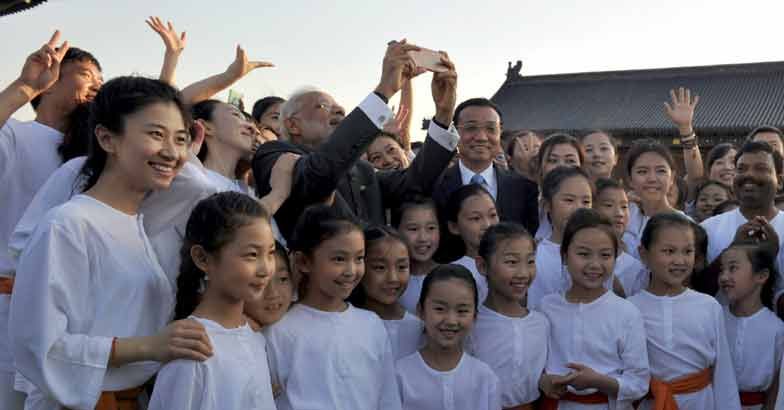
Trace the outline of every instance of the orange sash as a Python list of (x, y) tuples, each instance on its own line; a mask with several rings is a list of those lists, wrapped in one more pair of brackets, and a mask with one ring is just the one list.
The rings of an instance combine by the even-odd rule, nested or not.
[(120, 391), (106, 391), (102, 392), (96, 405), (95, 410), (138, 410), (139, 408), (137, 399), (144, 390), (143, 386)]
[(712, 384), (713, 368), (707, 368), (703, 370), (680, 378), (669, 382), (665, 382), (661, 380), (651, 377), (649, 396), (653, 397), (654, 405), (653, 410), (678, 410), (678, 406), (674, 396), (680, 394), (685, 394), (698, 392)]
[(0, 294), (11, 294), (13, 289), (14, 282), (14, 278), (12, 277), (0, 277)]
[(568, 392), (559, 399), (554, 399), (547, 397), (543, 397), (538, 410), (558, 410), (559, 401), (569, 401), (584, 404), (601, 404), (608, 403), (608, 399), (605, 394), (598, 392), (586, 395), (579, 395)]
[(740, 392), (740, 400), (742, 406), (753, 406), (765, 404), (767, 397), (766, 392)]

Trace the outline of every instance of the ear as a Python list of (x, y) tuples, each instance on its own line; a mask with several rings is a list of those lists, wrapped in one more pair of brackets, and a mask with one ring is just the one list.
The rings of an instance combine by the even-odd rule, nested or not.
[(459, 228), (457, 223), (448, 220), (447, 225), (448, 231), (452, 234), (456, 236), (460, 236), (460, 233)]
[(638, 248), (638, 252), (640, 256), (641, 261), (647, 268), (648, 264), (648, 260), (647, 262), (648, 256), (648, 252), (641, 243)]
[(95, 128), (94, 132), (97, 140), (101, 148), (108, 154), (112, 154), (117, 152), (117, 140), (112, 132), (102, 125), (98, 124)]
[(198, 125), (203, 131), (204, 135), (204, 139), (211, 137), (214, 135), (214, 127), (210, 122), (206, 121), (203, 119), (198, 119), (194, 121), (194, 126)]
[(205, 249), (200, 245), (193, 245), (190, 250), (190, 254), (191, 258), (196, 266), (201, 270), (205, 272), (209, 272), (209, 256)]
[(309, 274), (311, 271), (311, 266), (310, 259), (304, 252), (298, 251), (293, 252), (293, 264), (297, 267), (298, 273), (305, 274)]
[(488, 272), (489, 263), (482, 257), (481, 256), (477, 256), (475, 260), (476, 265), (478, 272), (484, 276), (487, 276)]
[(766, 283), (770, 275), (770, 270), (766, 268), (754, 273), (752, 276), (752, 280), (756, 283), (763, 287), (765, 283)]

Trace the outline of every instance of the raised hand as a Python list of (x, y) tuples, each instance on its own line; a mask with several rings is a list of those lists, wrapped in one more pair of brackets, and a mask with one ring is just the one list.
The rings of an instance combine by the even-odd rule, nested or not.
[(431, 84), (431, 90), (436, 109), (435, 120), (447, 126), (451, 123), (456, 103), (457, 77), (455, 66), (445, 51), (439, 51), (442, 55), (441, 61), (443, 65), (447, 67), (447, 71), (433, 73), (433, 78)]
[(57, 47), (61, 35), (59, 30), (56, 30), (49, 41), (38, 50), (30, 55), (26, 60), (21, 73), (17, 80), (30, 100), (43, 92), (52, 86), (59, 78), (61, 62), (70, 47), (67, 40)]
[(389, 43), (383, 61), (381, 79), (375, 91), (383, 95), (388, 99), (395, 95), (402, 87), (405, 82), (424, 71), (417, 69), (415, 62), (408, 52), (421, 49), (414, 45), (408, 44), (404, 38), (401, 42), (393, 41)]
[(179, 36), (170, 20), (165, 25), (162, 20), (158, 17), (151, 16), (145, 21), (149, 27), (159, 35), (163, 41), (165, 45), (167, 53), (181, 54), (186, 45), (186, 33), (184, 30)]
[(678, 127), (679, 131), (683, 136), (693, 133), (693, 121), (695, 108), (699, 101), (699, 96), (695, 94), (692, 99), (691, 90), (687, 88), (681, 87), (677, 90), (670, 90), (671, 102), (664, 102), (665, 108), (665, 113), (673, 123)]
[(409, 114), (409, 110), (405, 106), (401, 106), (392, 120), (387, 122), (384, 127), (383, 131), (400, 137), (404, 130), (406, 120)]
[(250, 61), (245, 50), (239, 45), (237, 44), (235, 60), (230, 64), (225, 73), (234, 81), (238, 80), (257, 68), (266, 67), (274, 67), (273, 63), (265, 61)]

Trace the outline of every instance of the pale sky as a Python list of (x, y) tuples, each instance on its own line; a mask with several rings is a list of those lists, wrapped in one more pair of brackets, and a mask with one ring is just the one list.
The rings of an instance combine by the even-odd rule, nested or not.
[[(757, 62), (784, 60), (783, 36), (777, 16), (784, 15), (784, 2), (747, 0), (742, 2), (671, 0), (636, 2), (613, 0), (578, 1), (574, 0), (524, 1), (472, 0), (432, 1), (400, 0), (393, 2), (358, 0), (331, 1), (303, 0), (269, 1), (262, 0), (174, 1), (51, 0), (43, 5), (18, 15), (0, 18), (0, 51), (4, 57), (0, 69), (0, 82), (5, 86), (17, 77), (26, 56), (45, 42), (56, 28), (73, 45), (91, 51), (102, 63), (105, 79), (133, 73), (158, 77), (164, 47), (158, 36), (145, 25), (144, 19), (151, 14), (173, 22), (178, 31), (187, 30), (187, 45), (177, 70), (177, 82), (180, 87), (223, 70), (233, 60), (235, 44), (243, 44), (252, 59), (273, 61), (278, 68), (256, 70), (233, 87), (243, 93), (248, 110), (256, 99), (270, 94), (286, 97), (300, 86), (313, 85), (328, 91), (348, 110), (355, 106), (378, 82), (387, 41), (404, 37), (420, 46), (447, 51), (458, 68), (458, 101), (477, 96), (491, 97), (504, 81), (508, 61), (523, 60), (523, 75)], [(418, 129), (422, 118), (433, 116), (434, 108), (430, 94), (430, 73), (415, 79), (414, 139), (424, 137)], [(23, 120), (33, 118), (33, 111), (26, 107), (14, 116)], [(217, 96), (225, 100), (226, 92)]]

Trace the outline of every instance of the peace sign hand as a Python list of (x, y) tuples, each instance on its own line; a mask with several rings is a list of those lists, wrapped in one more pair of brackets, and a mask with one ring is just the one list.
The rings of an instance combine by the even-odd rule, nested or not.
[(265, 67), (276, 67), (273, 63), (265, 61), (249, 61), (246, 51), (239, 45), (237, 45), (235, 59), (227, 69), (226, 74), (235, 81), (239, 80), (250, 72), (258, 68)]
[(38, 50), (30, 55), (26, 60), (18, 80), (25, 90), (31, 100), (52, 86), (58, 80), (60, 72), (60, 64), (70, 46), (67, 41), (63, 42), (58, 48), (57, 45), (60, 39), (60, 32), (58, 29), (52, 36), (49, 41)]
[(149, 27), (159, 35), (163, 41), (165, 45), (167, 53), (171, 53), (179, 55), (184, 49), (186, 45), (186, 32), (182, 31), (181, 35), (178, 35), (171, 21), (168, 21), (166, 25), (164, 25), (163, 21), (158, 17), (151, 16), (145, 21)]

